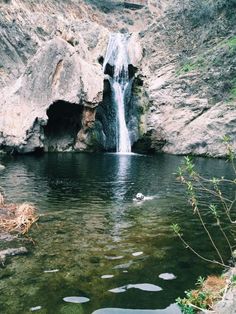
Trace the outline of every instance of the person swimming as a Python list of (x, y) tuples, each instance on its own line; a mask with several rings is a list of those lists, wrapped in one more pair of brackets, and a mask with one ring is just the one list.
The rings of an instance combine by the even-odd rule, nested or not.
[(133, 201), (137, 202), (141, 202), (140, 203), (144, 201), (152, 200), (157, 197), (156, 195), (152, 196), (145, 196), (141, 193), (137, 193), (133, 199)]
[(135, 200), (140, 201), (144, 200), (144, 195), (141, 193), (137, 193), (135, 197)]

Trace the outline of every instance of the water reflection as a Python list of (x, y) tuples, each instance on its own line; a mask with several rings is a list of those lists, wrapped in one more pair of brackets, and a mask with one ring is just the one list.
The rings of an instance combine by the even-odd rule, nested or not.
[(114, 179), (113, 179), (115, 183), (112, 188), (114, 196), (114, 198), (119, 201), (113, 205), (112, 210), (111, 208), (110, 218), (113, 222), (113, 231), (112, 233), (114, 242), (118, 242), (121, 241), (122, 228), (123, 229), (128, 227), (125, 217), (126, 206), (124, 206), (124, 200), (129, 189), (132, 183), (130, 179), (130, 171), (132, 160), (133, 155), (121, 154), (115, 154), (114, 156), (116, 161), (114, 169)]

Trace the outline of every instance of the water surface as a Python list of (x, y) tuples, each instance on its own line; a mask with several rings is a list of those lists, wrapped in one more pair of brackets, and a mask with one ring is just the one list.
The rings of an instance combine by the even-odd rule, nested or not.
[[(173, 234), (170, 228), (171, 223), (178, 223), (183, 227), (186, 237), (199, 252), (214, 255), (201, 227), (197, 223), (197, 217), (193, 215), (190, 207), (187, 203), (184, 190), (173, 174), (182, 161), (182, 157), (164, 155), (152, 156), (105, 154), (50, 154), (38, 157), (32, 156), (5, 157), (1, 162), (7, 167), (0, 174), (1, 185), (6, 192), (9, 199), (17, 202), (28, 201), (35, 203), (41, 216), (38, 226), (32, 230), (31, 235), (35, 242), (35, 246), (29, 243), (30, 255), (15, 257), (0, 273), (0, 312), (6, 314), (36, 313), (125, 314), (159, 314), (177, 314), (178, 310), (174, 304), (177, 296), (183, 296), (185, 290), (193, 287), (198, 275), (202, 276), (220, 271), (214, 265), (206, 264), (193, 255)], [(196, 158), (197, 168), (205, 175), (231, 176), (230, 167), (222, 160)], [(132, 201), (138, 191), (149, 197), (146, 201), (139, 203)], [(203, 204), (209, 200), (202, 194)], [(2, 243), (0, 248), (5, 248), (6, 244)]]

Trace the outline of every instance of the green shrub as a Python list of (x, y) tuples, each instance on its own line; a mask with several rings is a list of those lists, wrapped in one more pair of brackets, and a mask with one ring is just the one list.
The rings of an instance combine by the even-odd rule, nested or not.
[(230, 48), (236, 48), (236, 36), (235, 36), (231, 38), (226, 42), (226, 45)]
[(181, 68), (177, 70), (176, 75), (182, 75), (182, 74), (190, 72), (195, 70), (200, 69), (204, 67), (204, 59), (200, 57), (200, 58), (197, 59), (193, 62), (189, 62), (191, 61), (186, 62)]
[[(228, 250), (229, 257), (231, 257), (233, 261), (235, 260), (234, 253), (234, 249), (236, 241), (230, 235), (236, 223), (235, 216), (232, 210), (236, 201), (236, 196), (233, 200), (223, 194), (222, 190), (222, 186), (226, 186), (234, 189), (236, 188), (236, 171), (235, 156), (231, 142), (231, 140), (228, 136), (224, 136), (223, 143), (226, 145), (228, 161), (232, 164), (232, 172), (235, 176), (235, 179), (225, 179), (225, 177), (208, 179), (203, 177), (196, 171), (195, 166), (190, 157), (185, 157), (185, 163), (178, 169), (178, 179), (185, 185), (188, 196), (189, 203), (191, 204), (194, 216), (196, 215), (211, 245), (215, 252), (215, 258), (208, 256), (208, 254), (203, 255), (195, 250), (191, 245), (185, 241), (181, 228), (177, 224), (172, 225), (173, 231), (190, 251), (206, 262), (214, 263), (223, 267), (230, 267), (229, 260), (225, 260), (222, 248), (217, 241), (209, 228), (208, 219), (203, 215), (201, 207), (199, 206), (198, 193), (200, 191), (206, 194), (214, 197), (214, 204), (208, 204), (207, 206), (210, 217), (215, 220), (215, 223), (222, 237), (221, 243), (224, 243)], [(234, 91), (236, 93), (236, 87)]]
[(211, 20), (216, 18), (223, 12), (229, 17), (234, 17), (234, 13), (233, 9), (236, 8), (236, 0), (186, 0), (181, 8), (182, 12), (194, 27), (200, 26), (209, 23)]
[(235, 100), (236, 98), (236, 79), (233, 79), (230, 83), (231, 87), (229, 91), (229, 96), (228, 100), (231, 101)]

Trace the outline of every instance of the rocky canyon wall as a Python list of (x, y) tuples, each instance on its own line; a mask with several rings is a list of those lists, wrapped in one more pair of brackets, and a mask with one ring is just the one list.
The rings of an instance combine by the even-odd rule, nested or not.
[(143, 67), (143, 72), (150, 101), (150, 105), (147, 114), (147, 138), (153, 149), (175, 154), (189, 154), (215, 156), (226, 156), (226, 147), (222, 140), (224, 136), (230, 137), (232, 146), (236, 151), (236, 95), (235, 91), (236, 65), (236, 31), (234, 22), (236, 6), (236, 1), (187, 1), (178, 1), (173, 5), (168, 7), (163, 15), (156, 20), (142, 33), (142, 42), (145, 47), (145, 55)]
[(102, 67), (110, 32), (128, 32), (132, 34), (129, 41), (129, 61), (133, 68), (134, 82), (128, 108), (129, 119), (128, 123), (134, 150), (140, 152), (157, 152), (161, 151), (176, 154), (190, 154), (216, 156), (225, 156), (227, 150), (221, 139), (226, 135), (231, 137), (234, 150), (236, 151), (236, 33), (234, 20), (236, 4), (234, 0), (224, 1), (209, 1), (208, 6), (201, 0), (168, 1), (150, 0), (144, 7), (134, 8), (127, 8), (119, 1), (74, 0), (62, 1), (40, 1), (13, 0), (0, 2), (0, 87), (1, 91), (0, 108), (0, 147), (6, 151), (24, 153), (38, 151), (85, 151), (112, 150), (114, 146), (113, 140), (112, 113), (109, 85), (103, 72)]

